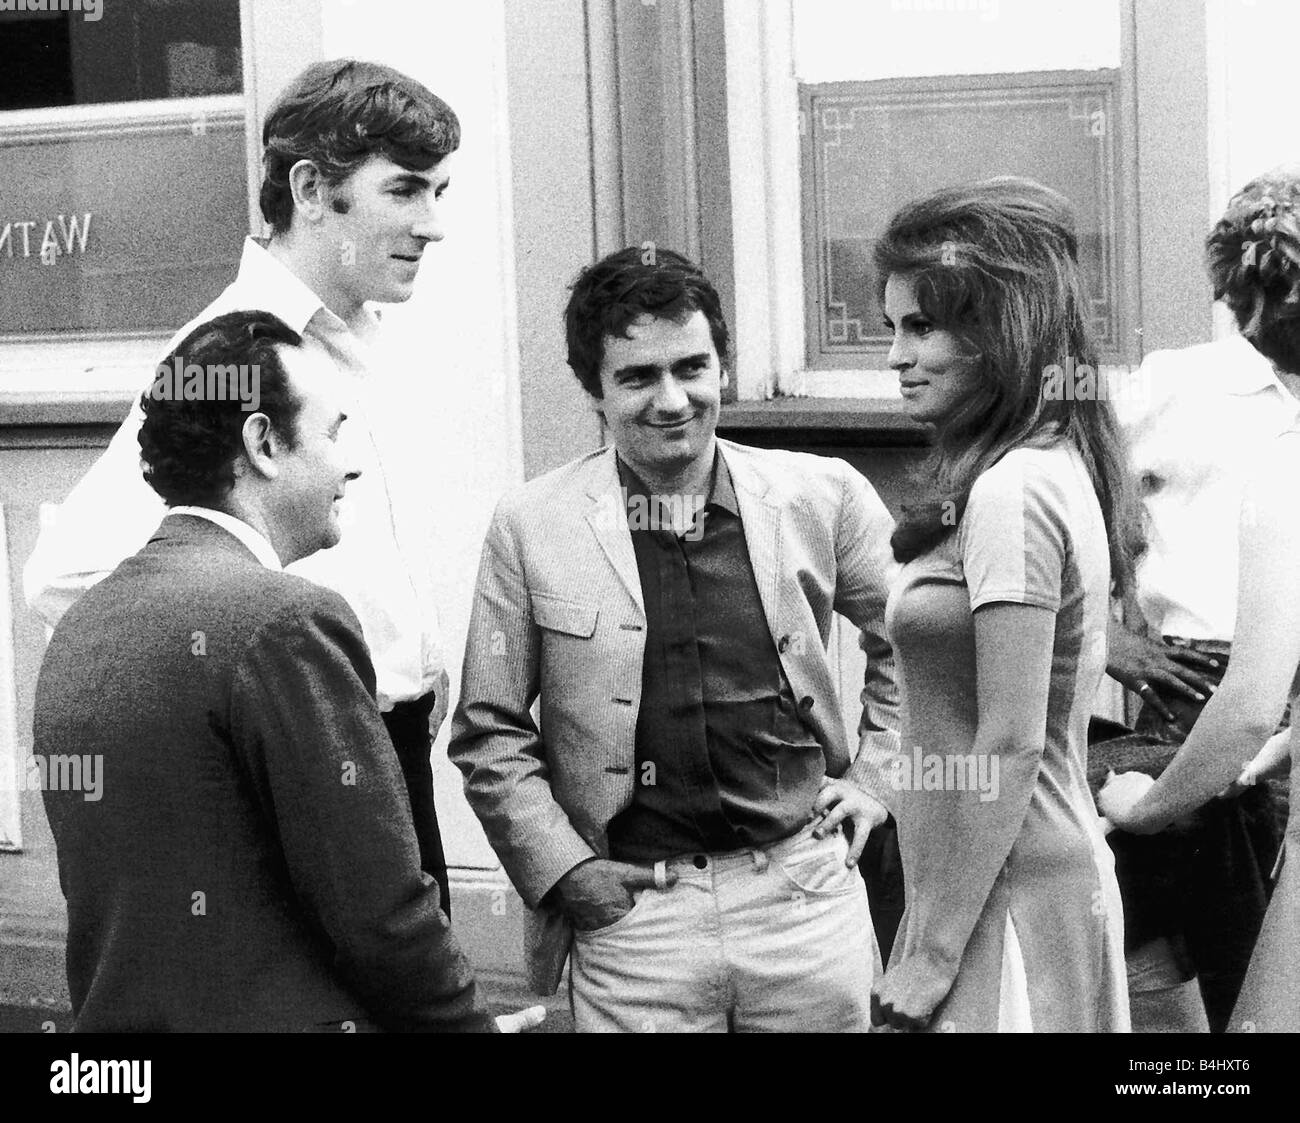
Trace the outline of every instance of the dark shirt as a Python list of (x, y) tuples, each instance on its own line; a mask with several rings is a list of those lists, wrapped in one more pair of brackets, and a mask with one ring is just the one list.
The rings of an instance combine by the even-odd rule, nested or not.
[[(1175, 950), (1197, 976), (1211, 1032), (1226, 1031), (1269, 903), (1271, 872), (1279, 850), (1285, 821), (1275, 819), (1279, 796), (1285, 800), (1285, 787), (1266, 780), (1232, 798), (1212, 800), (1155, 835), (1138, 835), (1116, 830), (1108, 836), (1123, 900), (1126, 951), (1130, 952), (1161, 936), (1172, 938)], [(1167, 723), (1148, 700), (1136, 718), (1136, 735), (1100, 745), (1098, 755), (1117, 756), (1113, 750), (1122, 745), (1129, 760), (1145, 748), (1152, 760), (1129, 764), (1117, 759), (1117, 770), (1135, 768), (1158, 777), (1195, 724), (1206, 703), (1193, 701), (1157, 685), (1156, 694), (1176, 718)], [(1174, 641), (1218, 658), (1218, 669), (1198, 668), (1216, 686), (1227, 671), (1229, 645), (1191, 640)]]
[(780, 664), (754, 576), (732, 482), (724, 460), (718, 454), (710, 498), (689, 529), (677, 537), (666, 518), (654, 518), (657, 500), (620, 460), (619, 469), (647, 617), (647, 629), (641, 699), (635, 741), (637, 779), (633, 803), (612, 820), (608, 829), (611, 855), (618, 860), (646, 862), (695, 851), (718, 852), (770, 843), (797, 832), (806, 822), (826, 769), (822, 748), (802, 720)]

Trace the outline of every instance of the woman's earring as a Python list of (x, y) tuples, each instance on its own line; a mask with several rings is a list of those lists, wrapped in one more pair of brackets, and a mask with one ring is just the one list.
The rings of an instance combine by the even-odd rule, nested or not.
[(720, 386), (723, 388), (727, 388), (730, 383), (730, 377), (728, 372), (724, 370), (721, 372), (720, 381)]

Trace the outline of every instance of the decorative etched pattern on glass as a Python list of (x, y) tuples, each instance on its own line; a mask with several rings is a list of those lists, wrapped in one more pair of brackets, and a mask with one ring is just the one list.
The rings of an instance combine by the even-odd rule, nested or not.
[(1120, 220), (1117, 209), (1119, 71), (1100, 70), (833, 83), (801, 86), (803, 211), (807, 296), (808, 365), (812, 368), (878, 366), (888, 348), (872, 261), (872, 244), (898, 205), (941, 187), (1003, 175), (1030, 176), (1065, 194), (1075, 207), (1090, 316), (1103, 355), (1115, 353), (1121, 338)]

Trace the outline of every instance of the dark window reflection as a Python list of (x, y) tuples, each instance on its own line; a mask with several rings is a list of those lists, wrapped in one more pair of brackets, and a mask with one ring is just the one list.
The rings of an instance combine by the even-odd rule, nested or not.
[(98, 19), (86, 19), (92, 11), (0, 11), (0, 110), (137, 101), (235, 93), (242, 91), (238, 0), (101, 0)]

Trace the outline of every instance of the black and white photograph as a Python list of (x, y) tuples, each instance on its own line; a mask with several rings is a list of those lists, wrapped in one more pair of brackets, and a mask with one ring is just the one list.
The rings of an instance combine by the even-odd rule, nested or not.
[[(922, 1108), (951, 1047), (911, 1035), (1084, 1034), (1074, 1071), (1040, 1038), (1024, 1057), (1099, 1103), (1241, 1099), (1289, 1082), (1277, 1034), (1300, 1034), (1300, 812), (1290, 808), (1292, 707), (1300, 694), (1300, 133), (1291, 126), (1300, 8), (1293, 0), (0, 0), (0, 1059), (30, 1102), (192, 1104), (230, 1057), (269, 1063), (254, 1034), (298, 1035), (285, 1063), (322, 1066), (348, 1054), (319, 1035), (506, 1034), (529, 1042), (355, 1051), (428, 1075), (435, 1104), (461, 1081), (456, 1069), (520, 1056), (558, 1076), (557, 1035), (816, 1034), (831, 1066), (895, 1073), (900, 1102)], [(987, 1038), (959, 1059), (993, 1085), (998, 1044)], [(673, 1063), (676, 1047), (647, 1043), (611, 1065)]]

